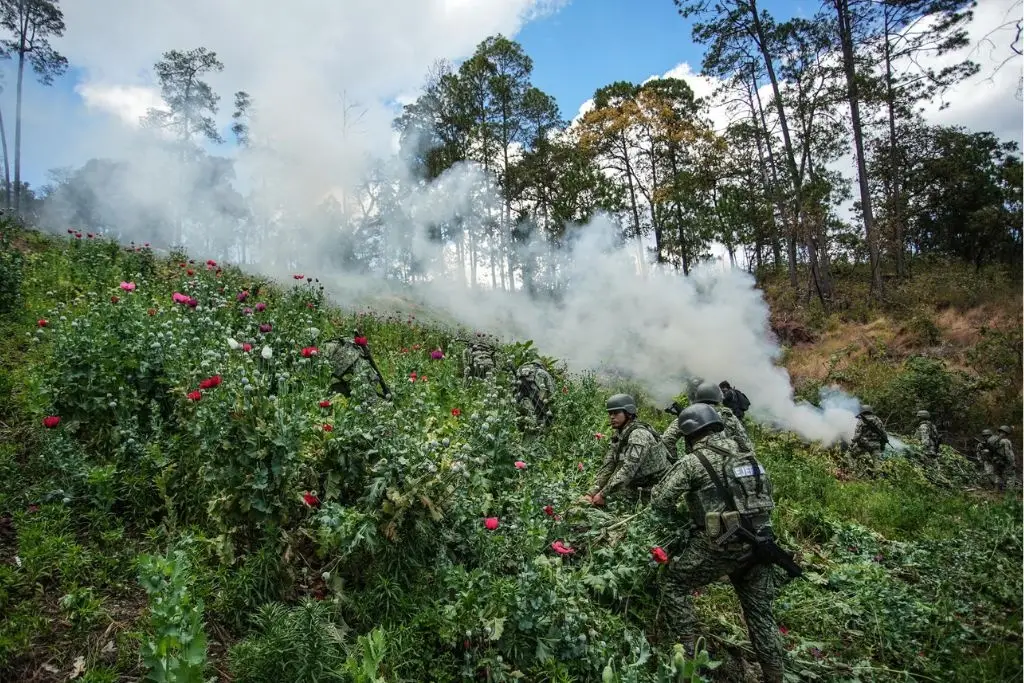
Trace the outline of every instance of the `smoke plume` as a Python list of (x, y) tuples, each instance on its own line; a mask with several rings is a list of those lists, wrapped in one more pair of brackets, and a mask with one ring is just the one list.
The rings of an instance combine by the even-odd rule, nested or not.
[[(567, 229), (566, 243), (555, 250), (539, 229), (516, 245), (511, 257), (536, 284), (558, 284), (558, 296), (531, 295), (521, 280), (514, 292), (469, 283), (472, 270), (448, 240), (445, 247), (435, 239), (437, 227), (478, 235), (481, 257), (476, 284), (489, 281), (494, 268), (486, 255), (512, 251), (492, 228), (502, 202), (489, 175), (473, 164), (458, 164), (429, 185), (418, 182), (396, 154), (391, 126), (396, 99), (415, 90), (434, 59), (466, 57), (483, 38), (500, 31), (514, 33), (530, 13), (557, 7), (558, 1), (517, 0), (500, 3), (465, 3), (452, 0), (358, 3), (295, 2), (287, 7), (271, 2), (200, 4), (148, 2), (145, 16), (118, 3), (117, 11), (69, 4), (67, 56), (88, 75), (80, 92), (99, 106), (112, 103), (124, 125), (106, 122), (97, 135), (76, 141), (75, 152), (83, 157), (107, 158), (77, 175), (77, 191), (55, 192), (44, 209), (43, 222), (56, 231), (87, 216), (120, 238), (170, 246), (180, 236), (193, 255), (225, 258), (286, 281), (294, 271), (320, 278), (342, 305), (371, 301), (377, 306), (423, 306), (443, 319), (507, 339), (533, 339), (540, 352), (564, 359), (571, 369), (627, 374), (647, 388), (654, 400), (667, 404), (693, 375), (715, 382), (726, 379), (750, 396), (752, 418), (828, 444), (852, 436), (856, 408), (824, 395), (821, 408), (795, 401), (789, 375), (778, 364), (780, 349), (768, 326), (768, 306), (750, 274), (711, 262), (688, 275), (642, 263), (644, 251), (622, 237), (622, 227), (606, 215)], [(146, 69), (168, 49), (189, 49), (201, 45), (217, 52), (227, 68), (209, 80), (227, 103), (234, 89), (252, 94), (251, 148), (225, 151), (201, 165), (184, 162), (167, 140), (137, 127), (137, 110), (123, 107), (125, 97), (142, 89), (152, 101), (152, 83), (138, 82), (136, 69)], [(113, 39), (121, 24), (130, 20), (135, 28), (123, 44)], [(103, 51), (106, 43), (119, 46), (115, 57)], [(229, 111), (221, 111), (219, 123), (226, 129)]]

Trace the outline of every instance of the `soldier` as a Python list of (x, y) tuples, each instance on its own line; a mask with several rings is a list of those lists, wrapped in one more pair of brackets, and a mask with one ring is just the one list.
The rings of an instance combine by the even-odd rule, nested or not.
[(656, 431), (651, 426), (636, 419), (637, 408), (633, 397), (626, 394), (616, 394), (607, 399), (606, 406), (610, 423), (616, 433), (610, 440), (609, 449), (590, 493), (582, 497), (582, 501), (597, 506), (603, 506), (608, 498), (619, 497), (630, 500), (640, 500), (645, 497), (643, 489), (650, 490), (669, 468), (668, 452)]
[(723, 380), (718, 384), (723, 394), (722, 404), (728, 407), (739, 420), (742, 420), (750, 405), (749, 399), (743, 392), (736, 388), (732, 387), (728, 381)]
[(1000, 484), (994, 454), (992, 450), (989, 446), (989, 442), (993, 437), (993, 432), (989, 429), (984, 429), (981, 433), (981, 439), (976, 441), (975, 452), (978, 460), (982, 463), (985, 476), (988, 484), (995, 488), (999, 488)]
[(857, 416), (858, 420), (853, 439), (853, 444), (856, 450), (866, 457), (869, 469), (873, 469), (874, 463), (880, 458), (885, 447), (889, 443), (884, 424), (880, 418), (873, 413), (872, 405), (863, 405), (860, 412)]
[[(741, 452), (753, 452), (753, 444), (742, 423), (727, 406), (722, 405), (723, 395), (720, 387), (712, 383), (706, 382), (700, 385), (694, 393), (693, 404), (700, 403), (712, 405), (725, 425), (724, 436), (734, 440)], [(673, 461), (677, 452), (677, 444), (682, 435), (677, 418), (668, 427), (661, 437)]]
[(381, 396), (386, 399), (390, 399), (390, 392), (370, 353), (366, 339), (357, 330), (353, 339), (337, 339), (327, 343), (322, 350), (323, 356), (331, 363), (333, 380), (329, 390), (334, 393), (339, 393), (350, 398), (357, 376), (366, 384), (378, 383), (381, 389)]
[(534, 355), (531, 359), (522, 364), (516, 371), (517, 385), (517, 401), (527, 429), (532, 430), (549, 426), (553, 420), (552, 402), (556, 389), (554, 380), (542, 362)]
[(471, 377), (484, 378), (493, 376), (498, 363), (496, 344), (488, 337), (481, 336), (469, 343), (463, 353), (463, 376), (465, 380)]
[(923, 410), (919, 410), (916, 415), (920, 422), (917, 432), (918, 438), (921, 443), (922, 450), (925, 455), (934, 458), (938, 457), (940, 441), (938, 430), (930, 420), (930, 415), (928, 411)]
[[(772, 562), (784, 563), (791, 575), (799, 575), (799, 568), (774, 544), (769, 515), (773, 508), (772, 485), (767, 473), (752, 453), (740, 453), (732, 440), (722, 436), (724, 425), (719, 415), (709, 404), (696, 404), (683, 410), (677, 418), (688, 451), (653, 490), (652, 507), (658, 520), (673, 530), (687, 524), (691, 531), (686, 545), (675, 552), (664, 577), (663, 590), (666, 619), (671, 634), (692, 655), (694, 649), (696, 620), (691, 593), (727, 574), (739, 598), (752, 647), (767, 683), (782, 683), (784, 673), (784, 657), (773, 612), (774, 584)], [(685, 501), (687, 521), (680, 524), (678, 506)]]
[(1016, 485), (1016, 462), (1014, 450), (1011, 442), (1008, 438), (1011, 432), (1010, 427), (1003, 425), (998, 428), (999, 435), (991, 438), (995, 441), (995, 454), (998, 462), (1001, 462), (1002, 468), (1001, 476), (1003, 483), (999, 490), (1003, 490), (1007, 487), (1014, 488)]

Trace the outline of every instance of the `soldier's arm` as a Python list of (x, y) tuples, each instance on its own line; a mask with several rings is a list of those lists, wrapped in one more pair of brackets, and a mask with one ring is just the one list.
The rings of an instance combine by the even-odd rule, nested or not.
[(677, 446), (678, 442), (683, 436), (682, 431), (679, 426), (677, 418), (672, 421), (660, 438), (672, 456), (677, 455)]
[(630, 434), (628, 443), (623, 452), (620, 465), (602, 491), (602, 493), (610, 492), (627, 485), (634, 479), (644, 457), (652, 446), (652, 440), (648, 434), (640, 429), (636, 429)]
[(726, 419), (730, 432), (729, 436), (735, 441), (740, 451), (748, 453), (753, 452), (753, 444), (741, 421), (730, 411), (727, 415)]
[(596, 476), (594, 484), (591, 490), (592, 495), (602, 491), (614, 472), (616, 466), (615, 455), (615, 448), (611, 446), (606, 454), (601, 467)]
[(689, 460), (685, 458), (675, 464), (653, 489), (651, 503), (652, 509), (659, 514), (671, 514), (675, 512), (680, 497), (692, 488), (691, 480), (692, 476)]

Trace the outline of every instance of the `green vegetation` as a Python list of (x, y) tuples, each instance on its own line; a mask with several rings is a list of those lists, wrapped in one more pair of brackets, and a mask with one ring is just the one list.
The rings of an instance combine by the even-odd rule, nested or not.
[[(0, 679), (21, 680), (38, 671), (95, 683), (147, 675), (153, 680), (199, 681), (214, 675), (240, 681), (411, 681), (415, 680), (644, 681), (688, 680), (695, 664), (673, 650), (658, 617), (658, 570), (649, 549), (674, 542), (644, 518), (608, 531), (607, 520), (572, 509), (603, 455), (604, 397), (618, 387), (600, 387), (593, 376), (558, 373), (557, 422), (537, 439), (517, 432), (509, 385), (462, 384), (454, 330), (424, 327), (411, 317), (340, 310), (328, 304), (314, 281), (297, 280), (289, 287), (259, 285), (244, 272), (86, 238), (62, 240), (6, 228), (0, 246), (0, 291), (21, 303), (0, 312)], [(778, 491), (777, 527), (784, 543), (798, 550), (809, 580), (785, 584), (775, 606), (794, 671), (803, 680), (858, 681), (952, 680), (1011, 681), (1021, 678), (1021, 512), (1019, 501), (960, 491), (971, 474), (962, 458), (947, 450), (939, 488), (913, 460), (886, 460), (883, 479), (860, 482), (846, 470), (841, 451), (803, 444), (790, 435), (752, 428), (759, 455), (770, 469)], [(318, 355), (300, 352), (359, 326), (394, 390), (394, 404), (366, 402), (372, 387), (358, 385), (352, 398), (326, 395), (330, 372)], [(720, 583), (703, 589), (696, 602), (713, 666), (699, 667), (706, 679), (742, 681), (749, 647), (733, 590)], [(902, 402), (909, 377), (934, 377), (926, 360), (878, 390)], [(669, 417), (647, 404), (642, 417), (662, 427)], [(564, 557), (550, 547), (557, 539), (576, 551)]]

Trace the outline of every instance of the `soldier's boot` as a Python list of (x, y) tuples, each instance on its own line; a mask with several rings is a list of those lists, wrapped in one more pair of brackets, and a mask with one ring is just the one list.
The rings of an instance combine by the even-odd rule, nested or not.
[(782, 667), (762, 663), (761, 665), (764, 683), (783, 683), (784, 679), (784, 671)]

